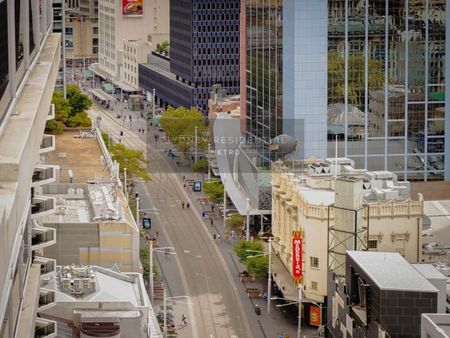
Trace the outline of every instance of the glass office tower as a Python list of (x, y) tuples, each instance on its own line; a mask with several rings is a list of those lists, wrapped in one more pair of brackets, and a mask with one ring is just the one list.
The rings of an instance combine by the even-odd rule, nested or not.
[(329, 0), (328, 8), (328, 155), (334, 157), (334, 141), (337, 137), (341, 156), (347, 156), (355, 160), (357, 167), (373, 170), (389, 170), (395, 172), (401, 179), (414, 180), (442, 180), (450, 168), (445, 166), (445, 126), (450, 127), (450, 121), (445, 112), (446, 10), (446, 0)]
[(269, 144), (271, 139), (281, 133), (282, 129), (282, 60), (283, 38), (283, 0), (246, 0), (246, 18), (247, 49), (246, 58), (246, 75), (247, 79), (246, 92), (246, 105), (247, 127), (246, 134), (249, 141), (248, 146), (255, 148), (255, 159), (257, 159), (257, 165), (266, 165), (271, 158)]

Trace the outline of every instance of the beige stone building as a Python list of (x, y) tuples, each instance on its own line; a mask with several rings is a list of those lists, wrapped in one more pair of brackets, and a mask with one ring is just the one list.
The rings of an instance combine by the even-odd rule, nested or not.
[[(272, 181), (273, 185), (272, 200), (272, 232), (274, 236), (273, 248), (276, 255), (273, 269), (276, 273), (275, 278), (286, 297), (295, 297), (297, 293), (290, 277), (292, 270), (292, 230), (301, 230), (303, 238), (303, 283), (306, 298), (321, 303), (327, 294), (327, 271), (329, 259), (329, 244), (330, 238), (329, 227), (337, 227), (335, 221), (338, 213), (334, 205), (343, 202), (354, 205), (359, 209), (358, 216), (350, 222), (341, 216), (339, 223), (350, 224), (351, 229), (354, 222), (358, 222), (361, 230), (359, 235), (369, 250), (380, 251), (398, 252), (410, 262), (421, 262), (423, 202), (422, 195), (410, 196), (409, 182), (397, 182), (396, 176), (389, 172), (371, 172), (353, 169), (353, 161), (343, 158), (335, 159), (275, 162), (272, 168)], [(284, 267), (275, 266), (277, 262)]]
[(124, 40), (123, 45), (123, 62), (122, 73), (120, 77), (124, 83), (130, 87), (135, 89), (136, 91), (139, 90), (139, 63), (147, 63), (148, 56), (151, 52), (153, 48), (151, 43), (147, 41), (137, 40)]
[(71, 60), (79, 65), (83, 65), (83, 58), (86, 65), (96, 61), (98, 56), (98, 23), (97, 19), (93, 19), (80, 17), (70, 17), (66, 19), (66, 39), (65, 43), (66, 51), (66, 60)]
[(143, 1), (142, 11), (134, 15), (128, 12), (124, 13), (122, 6), (122, 1), (106, 0), (99, 0), (99, 61), (98, 65), (94, 65), (92, 69), (97, 75), (108, 81), (112, 82), (126, 91), (134, 91), (134, 86), (130, 87), (128, 83), (125, 83), (123, 76), (130, 75), (129, 72), (124, 70), (125, 61), (124, 42), (129, 40), (146, 42), (151, 43), (155, 50), (156, 44), (164, 40), (169, 40), (169, 1), (165, 0), (147, 0)]

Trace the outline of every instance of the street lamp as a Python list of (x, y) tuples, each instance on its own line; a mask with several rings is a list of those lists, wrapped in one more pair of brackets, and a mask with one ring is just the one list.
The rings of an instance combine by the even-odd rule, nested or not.
[(246, 198), (246, 241), (249, 241), (250, 239), (249, 224), (250, 216), (249, 218), (250, 206), (250, 199), (248, 198)]
[(154, 248), (153, 246), (153, 242), (152, 240), (148, 240), (149, 244), (149, 278), (150, 298), (151, 302), (153, 302), (153, 278), (154, 274), (153, 269), (153, 252), (157, 252), (155, 253), (162, 252), (166, 254), (175, 255), (177, 255), (176, 254), (173, 247), (166, 247)]
[(195, 126), (195, 141), (194, 150), (195, 148), (194, 153), (194, 163), (198, 162), (197, 161), (198, 155), (198, 126)]
[[(323, 309), (321, 304), (311, 300), (303, 300), (302, 295), (303, 289), (302, 291), (302, 286), (300, 283), (298, 286), (298, 299), (297, 301), (293, 300), (288, 303), (276, 305), (278, 307), (282, 307), (289, 306), (293, 304), (299, 304), (298, 319), (298, 323), (297, 338), (301, 338), (301, 304), (304, 303), (310, 303), (320, 308), (320, 323), (318, 329), (319, 337), (322, 331), (322, 313)], [(278, 297), (273, 297), (272, 300), (286, 300), (286, 298)]]
[(252, 252), (259, 253), (258, 255), (250, 256), (246, 257), (249, 258), (268, 256), (269, 258), (268, 268), (268, 272), (267, 301), (267, 313), (270, 313), (271, 307), (270, 309), (271, 299), (272, 279), (272, 272), (271, 268), (272, 258), (272, 239), (270, 236), (268, 239), (269, 247), (268, 252), (261, 251), (255, 250), (245, 250), (248, 252)]
[(163, 289), (163, 319), (163, 333), (164, 337), (167, 337), (167, 300), (171, 300), (172, 302), (190, 305), (194, 304), (193, 303), (188, 301), (189, 302), (182, 302), (175, 299), (185, 298), (190, 299), (190, 297), (188, 296), (179, 296), (167, 297), (166, 294), (166, 289)]
[(124, 170), (124, 192), (126, 200), (127, 204), (128, 203), (128, 199), (127, 182), (127, 168), (122, 169)]

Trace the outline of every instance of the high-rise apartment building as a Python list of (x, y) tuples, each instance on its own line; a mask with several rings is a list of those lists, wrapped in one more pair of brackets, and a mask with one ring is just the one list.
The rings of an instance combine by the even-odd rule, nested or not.
[(55, 267), (54, 261), (41, 257), (41, 249), (55, 242), (54, 230), (42, 227), (39, 222), (39, 217), (54, 210), (54, 199), (36, 195), (35, 188), (52, 181), (55, 173), (53, 168), (40, 164), (40, 154), (54, 147), (54, 137), (44, 134), (44, 128), (47, 120), (54, 117), (50, 105), (59, 66), (61, 51), (61, 35), (52, 33), (53, 14), (51, 1), (20, 0), (22, 1), (0, 1), (0, 146), (2, 153), (0, 160), (0, 227), (2, 235), (0, 239), (0, 338), (21, 337), (56, 337), (56, 326), (53, 321), (38, 317), (36, 314), (53, 303), (53, 293), (41, 289), (40, 276)]
[(151, 56), (148, 64), (140, 65), (140, 86), (150, 93), (155, 88), (157, 98), (161, 105), (183, 106), (188, 107), (195, 106), (205, 113), (208, 111), (208, 101), (213, 84), (220, 84), (227, 94), (239, 94), (239, 26), (240, 0), (225, 1), (175, 0), (170, 2), (170, 60), (155, 54)]

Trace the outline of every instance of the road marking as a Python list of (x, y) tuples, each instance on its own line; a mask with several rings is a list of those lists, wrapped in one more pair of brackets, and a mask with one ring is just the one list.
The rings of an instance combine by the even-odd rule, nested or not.
[(201, 259), (203, 257), (201, 255), (197, 255), (194, 257)]
[(176, 205), (174, 204), (169, 204), (169, 207), (176, 207)]
[(189, 254), (190, 252), (190, 250), (184, 250), (184, 251), (185, 254)]

